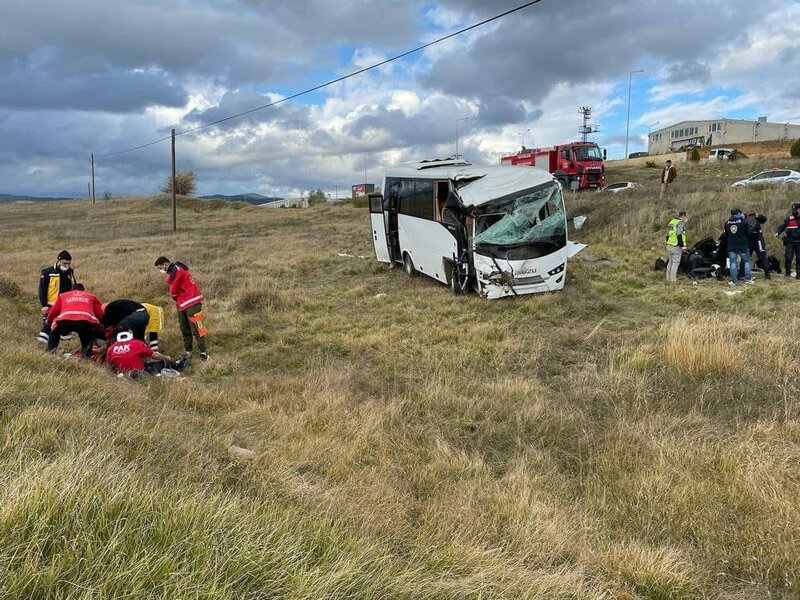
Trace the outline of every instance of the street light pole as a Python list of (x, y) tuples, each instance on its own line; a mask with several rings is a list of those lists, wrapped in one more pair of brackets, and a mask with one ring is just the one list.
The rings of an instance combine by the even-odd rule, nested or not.
[(639, 70), (629, 71), (629, 87), (628, 94), (627, 111), (626, 132), (625, 153), (623, 158), (627, 160), (628, 156), (629, 136), (630, 111), (631, 99), (632, 75), (645, 72), (641, 69)]
[(519, 134), (521, 137), (521, 146), (524, 150), (525, 147), (524, 142), (525, 135), (531, 131), (531, 129), (529, 128), (523, 132), (518, 132), (518, 136)]
[(465, 117), (456, 119), (456, 138), (455, 153), (454, 158), (458, 159), (460, 155), (459, 156), (459, 151), (458, 147), (459, 143), (459, 123), (462, 121), (468, 120), (472, 117)]

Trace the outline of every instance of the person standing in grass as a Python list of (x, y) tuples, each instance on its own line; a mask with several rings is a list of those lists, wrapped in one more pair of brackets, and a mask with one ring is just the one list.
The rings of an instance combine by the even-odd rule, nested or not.
[(674, 181), (677, 176), (677, 169), (672, 164), (672, 160), (667, 160), (661, 174), (661, 186), (659, 199), (663, 199), (665, 195), (669, 195)]
[(791, 213), (776, 230), (775, 237), (779, 237), (782, 233), (786, 233), (783, 241), (785, 248), (785, 276), (790, 277), (793, 256), (795, 260), (796, 278), (800, 280), (800, 203), (794, 203), (791, 209)]
[(750, 258), (750, 241), (752, 229), (740, 209), (732, 209), (730, 218), (725, 224), (725, 231), (728, 255), (728, 266), (731, 279), (729, 285), (736, 286), (738, 281), (739, 258), (743, 266), (745, 282), (750, 285), (755, 283), (752, 277)]
[(208, 361), (206, 338), (207, 330), (203, 322), (202, 302), (204, 302), (204, 298), (194, 278), (190, 272), (188, 266), (180, 262), (171, 262), (167, 257), (161, 256), (153, 263), (161, 272), (165, 274), (171, 297), (175, 300), (179, 318), (179, 323), (186, 353), (190, 356), (193, 349), (193, 341), (197, 343), (201, 361)]
[(93, 344), (93, 329), (98, 325), (103, 314), (102, 306), (97, 297), (86, 291), (82, 284), (76, 283), (72, 290), (59, 295), (55, 302), (48, 312), (46, 319), (52, 330), (48, 343), (47, 351), (51, 353), (56, 352), (61, 336), (74, 332), (78, 334), (81, 345), (81, 354), (83, 358), (90, 358)]
[(765, 242), (762, 230), (762, 226), (767, 222), (767, 216), (756, 213), (751, 213), (747, 220), (751, 227), (750, 254), (755, 253), (757, 266), (763, 270), (765, 279), (771, 279), (771, 269), (766, 250)]
[(686, 223), (688, 220), (688, 213), (682, 210), (677, 217), (672, 219), (669, 223), (666, 235), (666, 244), (668, 259), (666, 274), (666, 278), (668, 282), (673, 282), (677, 281), (677, 273), (683, 252), (687, 249), (686, 230)]
[(38, 292), (39, 300), (41, 306), (42, 324), (37, 340), (42, 343), (48, 344), (51, 332), (51, 328), (46, 319), (48, 313), (60, 294), (71, 291), (76, 283), (74, 272), (71, 266), (72, 256), (66, 249), (58, 253), (54, 264), (41, 270)]

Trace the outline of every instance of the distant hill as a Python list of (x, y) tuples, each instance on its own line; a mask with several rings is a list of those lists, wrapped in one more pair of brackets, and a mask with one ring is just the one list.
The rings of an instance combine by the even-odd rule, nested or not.
[(247, 194), (229, 195), (216, 194), (214, 195), (200, 196), (199, 199), (214, 199), (230, 201), (243, 202), (254, 204), (259, 204), (281, 200), (284, 198), (270, 197), (255, 193), (245, 193)]
[(42, 197), (30, 196), (7, 194), (0, 194), (0, 202), (41, 201), (53, 201), (72, 200), (75, 198), (57, 197)]

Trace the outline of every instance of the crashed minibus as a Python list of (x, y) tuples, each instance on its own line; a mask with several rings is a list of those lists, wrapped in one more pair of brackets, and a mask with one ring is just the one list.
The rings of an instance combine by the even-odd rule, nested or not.
[(534, 167), (524, 168), (509, 166), (474, 166), (462, 160), (433, 160), (391, 168), (386, 172), (381, 193), (369, 194), (369, 206), (374, 248), (377, 259), (383, 263), (402, 264), (409, 277), (419, 272), (449, 285), (454, 294), (472, 290), (489, 299), (558, 290), (563, 287), (566, 275), (567, 259), (586, 246), (567, 239), (566, 214), (560, 184), (549, 172)]

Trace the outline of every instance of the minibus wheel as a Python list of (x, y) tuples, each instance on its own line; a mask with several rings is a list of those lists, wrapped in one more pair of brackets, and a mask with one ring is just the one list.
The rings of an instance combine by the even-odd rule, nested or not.
[(416, 270), (414, 266), (413, 262), (409, 254), (405, 252), (404, 257), (404, 266), (406, 274), (410, 277), (414, 277), (416, 274)]

